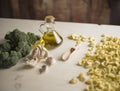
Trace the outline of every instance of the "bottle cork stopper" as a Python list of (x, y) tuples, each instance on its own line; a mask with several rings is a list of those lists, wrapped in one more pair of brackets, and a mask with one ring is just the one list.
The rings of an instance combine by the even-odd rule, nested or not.
[(56, 18), (51, 15), (50, 15), (45, 17), (45, 21), (49, 23), (50, 22), (54, 22), (55, 19)]

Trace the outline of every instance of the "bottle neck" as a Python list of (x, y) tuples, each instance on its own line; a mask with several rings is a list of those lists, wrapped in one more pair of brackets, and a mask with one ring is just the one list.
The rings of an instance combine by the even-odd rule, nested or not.
[(46, 24), (47, 32), (51, 32), (55, 30), (55, 27), (53, 22), (48, 22), (50, 23), (46, 22)]

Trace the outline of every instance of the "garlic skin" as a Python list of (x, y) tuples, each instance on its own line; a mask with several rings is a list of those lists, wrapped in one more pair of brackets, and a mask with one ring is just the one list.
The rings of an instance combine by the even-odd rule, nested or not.
[(46, 64), (50, 66), (56, 63), (56, 60), (52, 57), (48, 57), (46, 60)]
[(29, 61), (26, 61), (25, 65), (32, 67), (35, 67), (37, 65), (37, 61), (33, 59)]

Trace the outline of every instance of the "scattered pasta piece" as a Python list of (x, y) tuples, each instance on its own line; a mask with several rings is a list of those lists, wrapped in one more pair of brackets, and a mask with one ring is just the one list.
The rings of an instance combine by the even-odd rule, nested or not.
[(82, 74), (84, 73), (80, 73), (78, 77), (78, 79), (82, 82), (84, 82), (86, 79), (84, 75)]
[(79, 82), (78, 78), (75, 77), (71, 79), (70, 82), (71, 84), (75, 84)]
[(76, 41), (76, 45), (80, 44), (81, 42), (85, 42), (89, 40), (84, 36), (82, 35), (79, 36), (74, 34), (70, 34), (72, 35), (68, 36), (69, 39)]

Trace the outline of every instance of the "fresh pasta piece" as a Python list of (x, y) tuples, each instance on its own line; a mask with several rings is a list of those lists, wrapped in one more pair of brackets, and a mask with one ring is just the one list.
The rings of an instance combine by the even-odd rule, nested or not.
[(83, 82), (87, 79), (86, 78), (83, 74), (84, 73), (80, 73), (78, 77), (79, 80)]
[(71, 79), (70, 82), (71, 84), (75, 84), (79, 82), (78, 78), (75, 77)]

